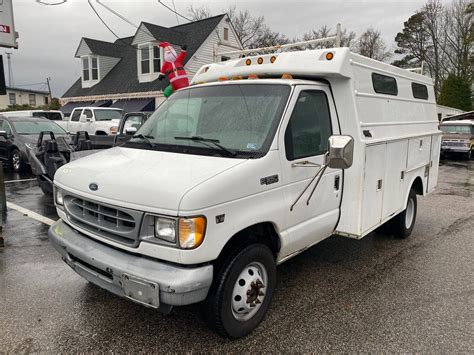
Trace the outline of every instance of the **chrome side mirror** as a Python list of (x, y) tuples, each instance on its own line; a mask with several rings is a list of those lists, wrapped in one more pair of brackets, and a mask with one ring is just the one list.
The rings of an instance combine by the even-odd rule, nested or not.
[(351, 136), (343, 135), (335, 135), (330, 137), (328, 141), (329, 149), (327, 159), (327, 163), (328, 167), (335, 169), (347, 169), (351, 167), (353, 163), (354, 145), (354, 140)]
[(125, 130), (125, 134), (128, 135), (133, 135), (137, 132), (137, 128), (135, 127), (127, 127)]

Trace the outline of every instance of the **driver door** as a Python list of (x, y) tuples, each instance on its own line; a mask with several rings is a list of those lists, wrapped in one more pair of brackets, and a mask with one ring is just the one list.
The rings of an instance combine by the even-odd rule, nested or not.
[(288, 254), (301, 250), (331, 235), (335, 228), (339, 218), (339, 210), (341, 198), (342, 176), (342, 170), (327, 168), (324, 173), (311, 199), (309, 197), (315, 185), (315, 180), (302, 196), (290, 212), (290, 208), (313, 178), (323, 163), (328, 149), (328, 138), (334, 134), (339, 134), (339, 128), (330, 90), (324, 85), (302, 85), (296, 87), (290, 106), (294, 108), (288, 112), (279, 135), (279, 143), (282, 166), (282, 179), (284, 183), (286, 204), (288, 208), (288, 218), (287, 223), (290, 242)]

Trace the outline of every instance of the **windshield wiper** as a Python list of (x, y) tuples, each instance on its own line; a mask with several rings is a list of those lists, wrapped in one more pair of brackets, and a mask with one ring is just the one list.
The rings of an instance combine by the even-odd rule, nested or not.
[(210, 143), (217, 147), (224, 152), (229, 156), (234, 157), (236, 156), (236, 153), (221, 145), (219, 140), (215, 139), (206, 138), (199, 136), (182, 137), (178, 136), (179, 137), (173, 137), (177, 140), (188, 140), (198, 142), (200, 142), (207, 145), (206, 143)]
[(150, 137), (152, 139), (154, 139), (154, 136), (139, 134), (137, 135), (135, 135), (131, 138), (139, 138), (143, 140), (152, 148), (154, 148), (155, 144), (150, 141)]

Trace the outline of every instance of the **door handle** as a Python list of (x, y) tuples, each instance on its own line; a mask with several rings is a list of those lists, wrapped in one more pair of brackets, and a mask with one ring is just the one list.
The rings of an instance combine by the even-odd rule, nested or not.
[(340, 187), (340, 176), (338, 175), (336, 175), (334, 181), (334, 187), (336, 191), (339, 191)]
[(301, 161), (295, 162), (290, 165), (293, 167), (321, 167), (321, 165), (316, 163), (311, 162), (307, 160), (303, 161)]

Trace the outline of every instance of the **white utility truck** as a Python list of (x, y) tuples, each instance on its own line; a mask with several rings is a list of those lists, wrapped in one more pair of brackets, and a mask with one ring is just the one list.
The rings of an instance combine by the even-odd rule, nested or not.
[(177, 91), (150, 117), (129, 142), (71, 163), (59, 169), (55, 176), (55, 201), (60, 219), (49, 230), (50, 239), (66, 263), (87, 280), (116, 294), (147, 306), (169, 311), (171, 307), (201, 302), (209, 325), (225, 337), (236, 338), (245, 336), (258, 326), (268, 309), (276, 283), (276, 266), (332, 235), (360, 239), (387, 222), (391, 222), (393, 233), (402, 239), (409, 236), (414, 227), (417, 209), (417, 195), (425, 195), (433, 190), (437, 182), (441, 133), (438, 129), (433, 83), (429, 78), (352, 53), (347, 47), (256, 55), (203, 66), (195, 76), (190, 87)]

